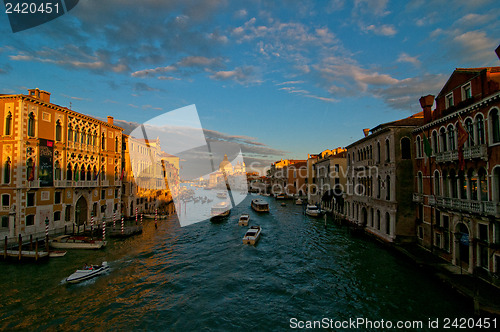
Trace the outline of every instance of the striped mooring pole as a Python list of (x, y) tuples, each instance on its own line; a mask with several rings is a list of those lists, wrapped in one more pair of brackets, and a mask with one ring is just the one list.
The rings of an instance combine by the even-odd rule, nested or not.
[(142, 227), (143, 224), (143, 213), (141, 213), (140, 223)]
[(103, 241), (105, 241), (106, 235), (106, 222), (104, 216), (103, 218)]
[(124, 231), (124, 217), (122, 214), (121, 223), (121, 232), (123, 235)]
[(113, 215), (113, 230), (115, 228), (116, 214), (116, 210)]
[(91, 226), (91, 235), (93, 231), (94, 219), (93, 212), (91, 215), (91, 224), (90, 222)]
[(158, 213), (158, 209), (155, 209), (155, 227), (157, 230), (157, 221)]
[[(48, 217), (46, 217), (45, 222), (45, 239), (46, 251), (49, 252), (49, 221)], [(37, 241), (38, 243), (38, 240)]]
[(138, 209), (136, 206), (135, 213), (135, 220), (137, 226), (138, 220)]

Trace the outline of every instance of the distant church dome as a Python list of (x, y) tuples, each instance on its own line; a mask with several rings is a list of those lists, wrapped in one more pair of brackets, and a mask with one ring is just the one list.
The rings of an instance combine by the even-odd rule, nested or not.
[(219, 164), (219, 170), (223, 171), (224, 170), (232, 170), (232, 166), (230, 162), (228, 160), (227, 154), (225, 154), (224, 157), (223, 161)]

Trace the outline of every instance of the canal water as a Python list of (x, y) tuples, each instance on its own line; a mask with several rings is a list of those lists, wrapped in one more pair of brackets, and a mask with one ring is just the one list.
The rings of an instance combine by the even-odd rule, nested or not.
[[(319, 320), (325, 317), (337, 320), (362, 317), (373, 320), (421, 320), (427, 322), (429, 318), (472, 316), (462, 301), (416, 267), (400, 259), (372, 242), (350, 236), (346, 229), (329, 223), (326, 230), (323, 220), (304, 216), (300, 207), (287, 200), (287, 206), (282, 206), (270, 197), (260, 197), (270, 202), (271, 213), (259, 215), (250, 209), (250, 195), (243, 203), (233, 209), (228, 219), (216, 224), (206, 221), (181, 228), (175, 219), (161, 220), (155, 230), (154, 221), (146, 221), (143, 234), (124, 240), (111, 240), (106, 249), (99, 251), (69, 251), (65, 257), (38, 264), (14, 264), (0, 263), (0, 330), (18, 329), (35, 330), (125, 330), (192, 331), (196, 330), (221, 331), (247, 330), (264, 331), (289, 329), (291, 317), (300, 320)], [(75, 285), (65, 284), (64, 279), (85, 263), (98, 263), (107, 260), (111, 268), (106, 275)], [(241, 213), (250, 213), (250, 225), (260, 225), (263, 229), (262, 237), (255, 247), (241, 244), (246, 228), (236, 225)], [(215, 197), (215, 193), (197, 189), (197, 195), (211, 195)], [(191, 202), (186, 204), (186, 213), (196, 203)]]

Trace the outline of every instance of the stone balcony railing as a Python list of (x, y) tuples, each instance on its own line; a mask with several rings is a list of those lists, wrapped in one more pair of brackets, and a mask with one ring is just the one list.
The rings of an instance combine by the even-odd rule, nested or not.
[(423, 195), (419, 193), (413, 193), (413, 202), (420, 203), (424, 202), (423, 201)]
[(454, 210), (462, 211), (472, 213), (485, 215), (500, 216), (500, 208), (498, 202), (468, 200), (455, 198), (443, 197), (435, 197), (435, 205), (442, 207), (447, 208)]
[(83, 181), (63, 180), (54, 180), (54, 186), (57, 187), (97, 187), (98, 185), (98, 181)]
[[(487, 145), (475, 145), (477, 146), (465, 147), (464, 150), (464, 159), (480, 159), (487, 160)], [(458, 150), (449, 151), (441, 152), (436, 154), (436, 162), (438, 163), (458, 161)]]
[(30, 188), (39, 188), (40, 186), (40, 180), (34, 180), (32, 181), (27, 181), (29, 189)]

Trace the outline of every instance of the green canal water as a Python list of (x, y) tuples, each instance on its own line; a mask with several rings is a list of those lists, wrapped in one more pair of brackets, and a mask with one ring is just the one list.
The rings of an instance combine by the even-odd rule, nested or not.
[[(175, 219), (161, 220), (156, 230), (153, 221), (146, 221), (143, 234), (124, 240), (111, 240), (106, 249), (99, 251), (69, 251), (65, 257), (38, 264), (24, 264), (0, 263), (0, 330), (127, 330), (190, 331), (198, 330), (219, 331), (252, 330), (261, 331), (290, 329), (290, 319), (307, 320), (363, 318), (374, 320), (423, 320), (438, 317), (470, 317), (471, 313), (463, 301), (416, 267), (404, 261), (372, 242), (350, 236), (345, 228), (331, 224), (325, 229), (323, 220), (303, 216), (302, 208), (289, 201), (284, 208), (269, 197), (261, 197), (270, 202), (271, 213), (259, 215), (250, 209), (250, 196), (234, 209), (226, 221), (216, 224), (206, 221), (181, 228)], [(107, 260), (111, 268), (106, 275), (75, 285), (68, 285), (63, 280), (85, 263), (98, 263)], [(250, 225), (261, 225), (264, 234), (256, 247), (241, 245), (246, 228), (236, 225), (241, 213), (250, 213)], [(186, 204), (186, 213), (190, 212), (193, 202)]]

